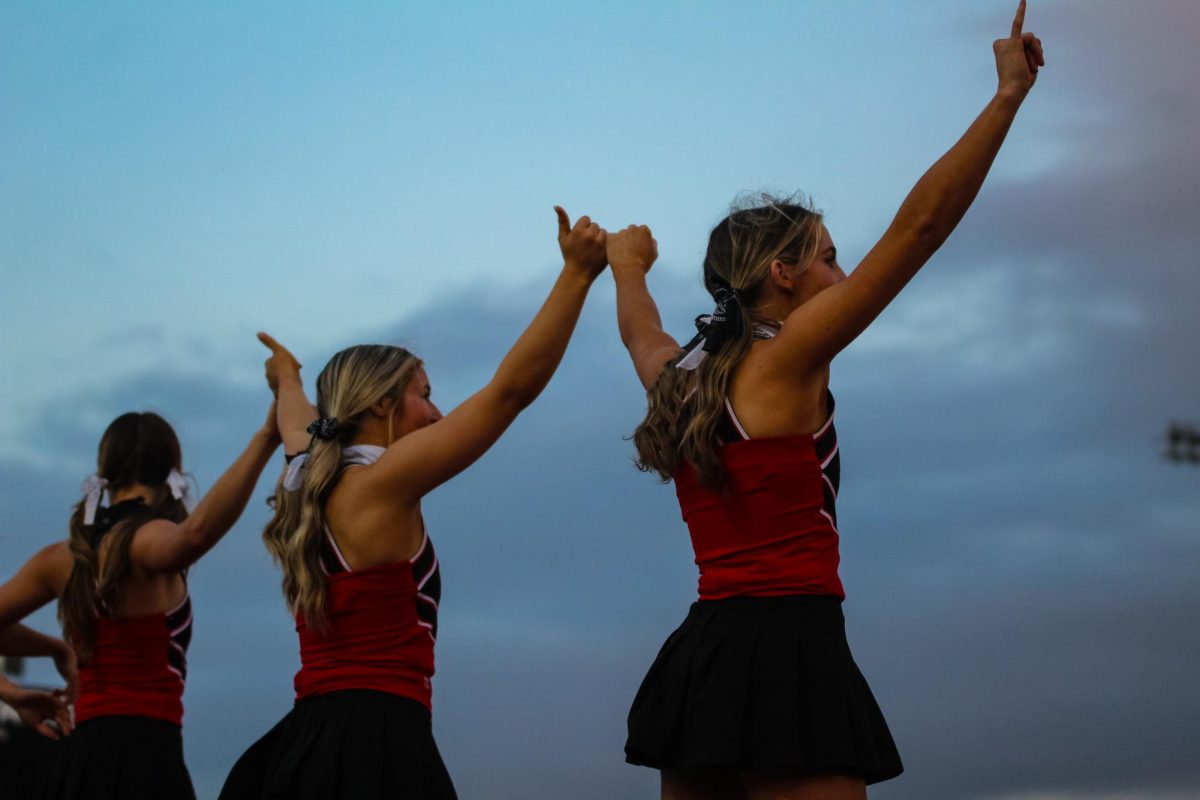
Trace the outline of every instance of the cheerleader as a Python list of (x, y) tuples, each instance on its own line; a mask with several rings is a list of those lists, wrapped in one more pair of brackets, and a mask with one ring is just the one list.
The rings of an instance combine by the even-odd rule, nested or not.
[(264, 542), (283, 572), (283, 590), (299, 634), (301, 668), (295, 677), (296, 706), (270, 731), (249, 749), (234, 766), (221, 793), (221, 799), (396, 798), (438, 800), (457, 797), (431, 731), (431, 698), (441, 585), (438, 560), (421, 507), (421, 498), (480, 458), (546, 385), (561, 360), (591, 284), (606, 266), (605, 231), (584, 216), (572, 228), (564, 211), (556, 208), (564, 266), (544, 305), (503, 360), (490, 383), (444, 417), (432, 400), (430, 382), (419, 359), (404, 348), (362, 344), (335, 354), (318, 377), (316, 410), (304, 398), (297, 361), (268, 335), (259, 336), (273, 352), (267, 363), (267, 380), (279, 390), (279, 424), (292, 460), (276, 498), (276, 515), (264, 530)]
[(18, 621), (56, 598), (64, 635), (78, 657), (78, 693), (74, 703), (74, 731), (62, 741), (44, 796), (93, 800), (194, 798), (193, 788), (183, 758), (181, 731), (187, 648), (192, 634), (192, 611), (186, 583), (186, 570), (216, 544), (241, 515), (261, 472), (278, 443), (273, 405), (267, 420), (242, 453), (197, 506), (190, 501), (188, 483), (181, 473), (181, 449), (174, 430), (162, 417), (152, 413), (127, 413), (114, 420), (101, 437), (96, 472), (84, 482), (84, 495), (69, 521), (69, 538), (42, 549), (0, 588), (0, 631), (4, 637)]
[(1021, 1), (1009, 37), (994, 43), (999, 90), (956, 145), (921, 178), (878, 243), (849, 277), (842, 271), (832, 239), (819, 213), (801, 203), (766, 198), (762, 204), (734, 211), (712, 230), (704, 266), (704, 285), (717, 303), (713, 314), (698, 318), (699, 335), (682, 349), (664, 330), (644, 278), (658, 254), (648, 228), (632, 227), (608, 237), (608, 253), (616, 283), (620, 333), (648, 395), (648, 413), (634, 435), (639, 467), (673, 482), (699, 567), (699, 598), (680, 627), (668, 638), (640, 687), (628, 717), (627, 761), (661, 770), (662, 798), (695, 800), (779, 798), (862, 799), (868, 785), (900, 774), (901, 760), (882, 715), (847, 646), (841, 605), (844, 595), (839, 576), (837, 497), (841, 465), (829, 381), (830, 361), (869, 325), (945, 241), (973, 201), (1043, 61), (1040, 40), (1022, 30), (1026, 2)]

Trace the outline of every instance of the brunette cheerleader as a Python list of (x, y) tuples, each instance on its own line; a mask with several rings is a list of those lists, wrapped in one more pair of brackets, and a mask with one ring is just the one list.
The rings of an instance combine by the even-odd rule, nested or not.
[(186, 570), (216, 544), (240, 516), (261, 472), (279, 442), (273, 405), (265, 425), (255, 433), (245, 450), (192, 511), (177, 436), (164, 418), (152, 413), (127, 413), (112, 421), (100, 441), (96, 473), (88, 478), (69, 524), (69, 538), (42, 549), (0, 588), (0, 632), (56, 598), (65, 637), (79, 657), (79, 685), (74, 707), (75, 730), (61, 742), (45, 797), (97, 800), (195, 797), (183, 758), (181, 730), (187, 649), (192, 633), (192, 611), (186, 583)]

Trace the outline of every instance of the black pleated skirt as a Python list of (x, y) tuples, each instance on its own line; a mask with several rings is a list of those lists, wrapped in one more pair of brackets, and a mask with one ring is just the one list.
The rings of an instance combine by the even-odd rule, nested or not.
[(903, 767), (891, 734), (870, 689), (854, 661), (846, 639), (840, 600), (836, 597), (795, 595), (780, 597), (739, 597), (694, 603), (684, 623), (667, 639), (638, 691), (628, 717), (627, 762), (657, 768), (796, 769), (804, 772), (855, 774), (872, 784), (901, 774)]
[(58, 750), (42, 797), (56, 800), (195, 800), (195, 794), (184, 760), (180, 727), (169, 722), (136, 716), (103, 716), (84, 721), (69, 735), (56, 744)]
[(419, 702), (388, 693), (369, 690), (343, 690), (301, 699), (273, 729), (251, 746), (235, 764), (220, 794), (220, 800), (322, 800), (392, 798), (399, 800), (456, 800), (457, 795), (432, 736), (430, 711)]

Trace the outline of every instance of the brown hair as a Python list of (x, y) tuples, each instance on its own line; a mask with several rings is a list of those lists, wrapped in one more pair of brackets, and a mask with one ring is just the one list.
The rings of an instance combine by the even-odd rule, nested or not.
[(657, 473), (664, 482), (672, 478), (682, 460), (689, 463), (698, 471), (702, 484), (715, 489), (724, 483), (724, 471), (718, 455), (717, 429), (734, 370), (751, 348), (755, 324), (778, 324), (761, 316), (755, 307), (775, 260), (806, 266), (817, 257), (823, 233), (823, 215), (801, 198), (778, 199), (767, 195), (757, 195), (753, 206), (735, 208), (712, 230), (703, 267), (705, 288), (715, 296), (725, 286), (735, 291), (739, 301), (728, 306), (733, 334), (693, 372), (675, 366), (681, 354), (674, 354), (648, 392), (648, 413), (633, 435), (639, 470)]
[(373, 404), (389, 397), (398, 401), (422, 362), (406, 349), (388, 345), (359, 345), (344, 350), (333, 356), (317, 378), (317, 405), (319, 416), (337, 418), (336, 433), (331, 439), (312, 438), (300, 485), (296, 491), (287, 491), (280, 483), (275, 494), (275, 514), (263, 531), (263, 542), (283, 573), (283, 591), (291, 612), (302, 615), (308, 625), (319, 630), (325, 625), (326, 590), (319, 560), (324, 529), (324, 505), (342, 473), (342, 450), (353, 440), (365, 415)]
[(181, 470), (181, 448), (174, 430), (161, 416), (151, 412), (130, 412), (117, 417), (108, 427), (101, 438), (97, 459), (97, 474), (106, 481), (111, 493), (136, 484), (163, 488), (137, 513), (120, 520), (102, 536), (109, 540), (103, 567), (99, 564), (97, 526), (84, 524), (84, 500), (76, 504), (69, 522), (69, 546), (74, 563), (58, 607), (58, 615), (66, 638), (86, 663), (94, 649), (96, 617), (117, 605), (123, 584), (130, 571), (129, 546), (135, 531), (146, 522), (157, 517), (179, 522), (187, 518), (186, 507), (165, 488), (171, 470)]

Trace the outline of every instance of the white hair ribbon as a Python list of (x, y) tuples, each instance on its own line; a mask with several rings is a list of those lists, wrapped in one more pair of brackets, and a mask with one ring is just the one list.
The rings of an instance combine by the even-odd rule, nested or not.
[[(705, 329), (711, 322), (711, 316), (704, 315), (696, 319), (697, 326), (702, 331), (685, 347), (686, 352), (675, 365), (678, 368), (687, 371), (693, 371), (698, 368), (708, 355), (708, 351), (705, 349), (707, 341), (705, 334)], [(778, 328), (762, 323), (754, 325), (752, 337), (756, 340), (769, 339), (774, 337), (778, 333)]]
[(94, 523), (97, 510), (108, 484), (104, 478), (97, 474), (92, 474), (87, 477), (81, 487), (85, 502), (84, 509), (83, 524), (89, 526)]
[(286, 491), (293, 492), (299, 490), (302, 484), (302, 470), (310, 454), (306, 451), (297, 455), (288, 463), (283, 482), (283, 487)]
[(695, 324), (700, 331), (689, 344), (685, 346), (686, 354), (674, 365), (679, 369), (690, 371), (697, 369), (707, 356), (705, 348), (707, 341), (705, 334), (712, 321), (712, 315), (702, 315), (696, 319)]
[(171, 492), (173, 498), (182, 502), (188, 513), (192, 512), (196, 505), (196, 500), (191, 496), (190, 486), (187, 480), (178, 470), (172, 469), (167, 478), (166, 482)]
[[(371, 465), (382, 455), (386, 448), (375, 445), (355, 445), (343, 449), (343, 465)], [(302, 471), (309, 457), (309, 453), (305, 451), (297, 455), (288, 463), (283, 482), (283, 487), (286, 491), (293, 492), (300, 489), (303, 481)]]

